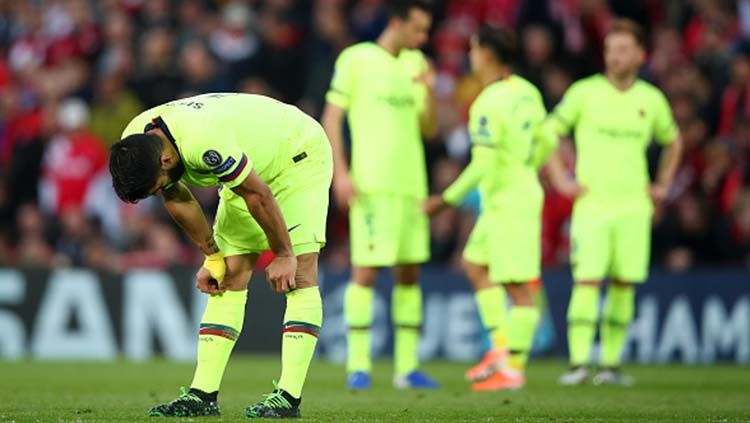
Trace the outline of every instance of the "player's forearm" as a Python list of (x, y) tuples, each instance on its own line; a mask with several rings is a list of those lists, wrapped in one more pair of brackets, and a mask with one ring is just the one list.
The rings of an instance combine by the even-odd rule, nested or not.
[(437, 115), (437, 106), (433, 91), (429, 89), (427, 92), (425, 109), (420, 116), (420, 127), (423, 137), (429, 139), (436, 137), (438, 128)]
[(554, 128), (548, 124), (542, 124), (535, 133), (536, 142), (535, 149), (532, 153), (532, 165), (537, 169), (542, 167), (556, 151), (559, 145), (559, 138), (555, 132)]
[(550, 155), (547, 161), (547, 169), (550, 180), (554, 188), (559, 191), (561, 186), (567, 181), (568, 177), (567, 171), (560, 156), (559, 149), (555, 149)]
[(267, 187), (257, 192), (250, 193), (244, 196), (249, 212), (257, 222), (266, 235), (271, 249), (276, 256), (291, 256), (293, 255), (291, 242), (286, 224), (277, 202), (273, 196), (271, 189)]
[(675, 140), (664, 149), (659, 168), (656, 182), (665, 187), (669, 187), (671, 184), (681, 160), (683, 147), (682, 139), (679, 135)]
[(489, 164), (488, 155), (475, 152), (478, 147), (474, 147), (474, 151), (472, 156), (472, 160), (470, 163), (459, 176), (443, 193), (443, 198), (446, 203), (452, 205), (456, 205), (461, 202), (466, 195), (478, 186), (487, 169)]
[(172, 189), (170, 193), (163, 194), (165, 207), (170, 215), (173, 219), (193, 241), (205, 255), (210, 255), (219, 251), (218, 247), (213, 236), (213, 232), (207, 222), (199, 204), (194, 198), (188, 189), (178, 183), (178, 187)]
[(334, 175), (341, 174), (348, 174), (349, 168), (346, 157), (343, 139), (343, 132), (342, 128), (344, 115), (343, 111), (335, 109), (329, 103), (325, 109), (322, 118), (322, 124), (331, 144), (334, 163)]

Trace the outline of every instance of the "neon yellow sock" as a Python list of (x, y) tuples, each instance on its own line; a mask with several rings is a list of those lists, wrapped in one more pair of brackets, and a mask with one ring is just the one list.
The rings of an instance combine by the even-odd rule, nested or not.
[(361, 371), (370, 372), (372, 365), (370, 348), (371, 330), (373, 314), (374, 289), (350, 282), (346, 289), (344, 301), (344, 310), (345, 320), (348, 326), (347, 343), (347, 372)]
[(511, 369), (522, 373), (524, 372), (533, 341), (534, 336), (540, 316), (540, 310), (535, 306), (514, 306), (511, 307), (509, 315), (509, 336), (508, 343), (510, 354), (508, 364)]
[(580, 366), (588, 364), (590, 360), (591, 351), (596, 329), (596, 324), (598, 312), (599, 288), (595, 286), (590, 285), (574, 284), (567, 313), (568, 331), (568, 340), (570, 363), (573, 366)]
[(282, 343), (282, 369), (278, 386), (296, 398), (300, 398), (307, 374), (308, 369), (314, 353), (322, 322), (322, 303), (319, 288), (315, 286), (310, 288), (297, 289), (286, 294), (287, 301), (284, 324)]
[(418, 284), (407, 285), (403, 284), (397, 284), (393, 287), (392, 298), (392, 319), (394, 326), (394, 351), (395, 375), (400, 376), (405, 375), (417, 369), (419, 365), (418, 350), (422, 319), (422, 301), (421, 290)]
[(197, 366), (191, 387), (209, 393), (218, 391), (224, 371), (230, 355), (243, 326), (247, 293), (246, 289), (241, 291), (226, 291), (223, 295), (210, 296), (200, 324), (197, 357)]
[(608, 289), (607, 297), (604, 308), (601, 326), (601, 351), (600, 364), (605, 367), (615, 367), (620, 364), (622, 351), (626, 339), (628, 327), (633, 317), (635, 305), (635, 289), (633, 286), (623, 287), (611, 284)]
[(492, 348), (497, 351), (507, 349), (507, 342), (505, 291), (499, 285), (475, 291), (475, 297), (481, 321), (485, 329), (489, 332), (492, 343)]

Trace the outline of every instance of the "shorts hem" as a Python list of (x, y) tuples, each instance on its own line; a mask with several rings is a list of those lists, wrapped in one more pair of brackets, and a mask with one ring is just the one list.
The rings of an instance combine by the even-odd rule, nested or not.
[(306, 254), (310, 254), (319, 253), (323, 247), (324, 247), (325, 243), (315, 242), (311, 242), (309, 243), (305, 243), (293, 245), (292, 249), (295, 256), (298, 256)]
[(579, 283), (585, 281), (602, 282), (606, 280), (617, 280), (624, 283), (636, 285), (645, 283), (647, 276), (645, 277), (636, 279), (632, 278), (624, 278), (619, 276), (609, 275), (605, 275), (598, 277), (582, 277), (577, 275), (573, 275), (573, 279), (575, 283)]
[(429, 258), (422, 260), (369, 260), (371, 261), (363, 260), (356, 260), (352, 259), (350, 264), (354, 267), (391, 267), (399, 265), (421, 265), (427, 263), (429, 260)]
[[(244, 255), (249, 254), (260, 254), (269, 250), (269, 246), (260, 246), (258, 247), (228, 248), (222, 249), (225, 257)], [(314, 242), (310, 243), (298, 244), (292, 246), (293, 254), (296, 256), (307, 254), (319, 253), (322, 248), (324, 247), (325, 243)]]
[(462, 256), (462, 260), (469, 263), (474, 265), (488, 267), (489, 265), (489, 259), (482, 260), (469, 254), (463, 254)]
[(539, 279), (540, 279), (540, 275), (527, 278), (516, 278), (518, 277), (511, 278), (495, 279), (491, 279), (492, 284), (502, 285), (523, 284), (527, 284)]

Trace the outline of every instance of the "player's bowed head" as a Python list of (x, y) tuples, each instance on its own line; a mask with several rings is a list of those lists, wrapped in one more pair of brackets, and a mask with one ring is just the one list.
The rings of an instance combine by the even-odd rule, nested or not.
[(112, 145), (110, 149), (109, 169), (112, 176), (113, 188), (120, 199), (126, 202), (135, 203), (149, 196), (154, 195), (178, 181), (185, 172), (185, 168), (176, 150), (157, 133), (145, 133), (143, 134), (132, 134)]

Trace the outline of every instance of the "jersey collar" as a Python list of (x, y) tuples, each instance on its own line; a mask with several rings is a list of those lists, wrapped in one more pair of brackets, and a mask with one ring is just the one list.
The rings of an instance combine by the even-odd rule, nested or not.
[(161, 130), (165, 135), (170, 142), (178, 153), (179, 155), (179, 149), (177, 145), (176, 141), (164, 120), (163, 120), (161, 116), (157, 116), (151, 120), (151, 122), (147, 123), (144, 128), (144, 133), (152, 130), (157, 128)]

